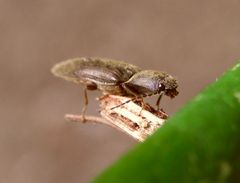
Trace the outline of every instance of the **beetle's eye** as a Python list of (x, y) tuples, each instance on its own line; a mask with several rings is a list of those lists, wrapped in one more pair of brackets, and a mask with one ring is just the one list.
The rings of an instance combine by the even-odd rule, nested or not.
[(161, 91), (165, 90), (165, 86), (163, 84), (159, 83), (159, 91)]

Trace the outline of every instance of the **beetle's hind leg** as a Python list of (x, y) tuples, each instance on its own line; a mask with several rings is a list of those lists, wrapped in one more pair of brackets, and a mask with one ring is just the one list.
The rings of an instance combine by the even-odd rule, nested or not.
[(82, 109), (82, 121), (85, 122), (86, 121), (85, 116), (87, 108), (88, 102), (87, 88), (85, 86), (84, 91), (84, 105)]
[(86, 85), (86, 87), (84, 89), (84, 105), (82, 109), (82, 121), (85, 122), (86, 121), (85, 116), (88, 104), (88, 99), (87, 90), (96, 90), (97, 88), (98, 87), (94, 84), (93, 83)]

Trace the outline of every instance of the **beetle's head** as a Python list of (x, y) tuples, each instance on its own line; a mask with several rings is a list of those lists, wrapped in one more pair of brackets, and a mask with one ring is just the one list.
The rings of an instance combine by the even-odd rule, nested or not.
[(164, 91), (165, 95), (169, 96), (169, 97), (173, 98), (178, 95), (179, 92), (177, 90), (178, 84), (176, 79), (170, 75), (166, 74), (164, 78), (161, 78), (160, 82), (159, 80), (159, 89), (160, 91)]

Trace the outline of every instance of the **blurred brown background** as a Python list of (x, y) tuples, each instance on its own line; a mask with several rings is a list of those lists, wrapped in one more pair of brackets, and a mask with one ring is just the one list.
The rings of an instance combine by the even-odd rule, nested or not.
[[(64, 122), (63, 115), (67, 113), (80, 113), (82, 106), (82, 92), (81, 87), (54, 77), (49, 71), (53, 64), (66, 59), (81, 56), (98, 56), (124, 60), (143, 68), (167, 71), (179, 79), (181, 94), (173, 100), (164, 97), (162, 104), (167, 112), (172, 114), (207, 85), (215, 80), (220, 74), (233, 65), (240, 56), (240, 22), (240, 0), (227, 0), (223, 1), (215, 0), (206, 1), (170, 0), (147, 1), (75, 0), (62, 1), (56, 0), (0, 0), (0, 49), (1, 71), (0, 110), (1, 114), (0, 143), (0, 182), (7, 183), (58, 183), (76, 183), (89, 181), (134, 146), (136, 142), (124, 134), (106, 126), (88, 124), (84, 125)], [(90, 103), (88, 114), (98, 115), (95, 97), (101, 94), (98, 92), (90, 92)]]

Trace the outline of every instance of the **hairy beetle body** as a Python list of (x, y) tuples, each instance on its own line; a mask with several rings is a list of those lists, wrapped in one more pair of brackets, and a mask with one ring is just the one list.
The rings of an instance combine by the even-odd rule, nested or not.
[(87, 95), (87, 90), (94, 90), (98, 89), (106, 93), (116, 95), (121, 95), (134, 98), (141, 98), (148, 96), (159, 94), (156, 104), (158, 109), (161, 98), (163, 94), (172, 98), (176, 96), (178, 93), (177, 89), (178, 85), (176, 80), (170, 75), (164, 72), (155, 71), (151, 70), (143, 70), (137, 66), (120, 61), (103, 58), (99, 58), (95, 57), (88, 58), (82, 57), (84, 58), (76, 58), (65, 61), (55, 65), (51, 70), (53, 74), (66, 80), (74, 82), (78, 84), (84, 84), (85, 86), (84, 95), (85, 93), (85, 105), (83, 109), (83, 118), (85, 113), (88, 102)]

